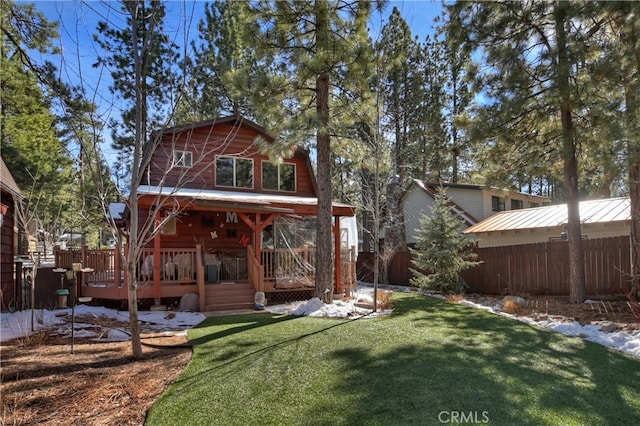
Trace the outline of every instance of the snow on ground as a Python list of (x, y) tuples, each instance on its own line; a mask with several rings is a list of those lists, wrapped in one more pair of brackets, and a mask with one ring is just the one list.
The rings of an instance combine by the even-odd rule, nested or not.
[(640, 329), (630, 333), (624, 331), (608, 332), (601, 331), (599, 325), (590, 324), (582, 325), (576, 321), (566, 322), (553, 319), (536, 320), (530, 317), (511, 315), (496, 309), (494, 307), (478, 304), (464, 299), (460, 304), (484, 310), (533, 325), (570, 336), (579, 337), (606, 346), (610, 347), (635, 356), (640, 356)]
[(319, 298), (315, 297), (310, 300), (270, 306), (266, 306), (265, 309), (272, 313), (283, 314), (287, 314), (299, 316), (328, 317), (333, 318), (346, 318), (357, 319), (365, 316), (369, 318), (390, 314), (392, 309), (382, 309), (374, 313), (371, 308), (373, 305), (373, 288), (369, 286), (361, 286), (352, 291), (352, 298), (348, 301), (337, 300), (330, 304), (324, 304)]
[[(66, 308), (53, 311), (45, 310), (29, 310), (0, 314), (0, 341), (5, 341), (26, 336), (32, 333), (32, 321), (34, 331), (49, 330), (54, 334), (70, 337), (72, 308)], [(95, 324), (108, 324), (109, 320), (129, 321), (129, 311), (120, 311), (102, 307), (82, 305), (76, 305), (74, 312), (74, 336), (79, 337), (94, 337), (102, 340), (119, 341), (128, 340), (129, 336), (126, 329), (115, 327), (111, 328), (107, 326), (103, 327), (103, 331), (97, 332)], [(182, 312), (174, 312), (170, 316), (168, 311), (139, 311), (139, 318), (142, 330), (146, 333), (177, 332), (189, 329), (203, 321), (205, 317), (202, 313)], [(89, 318), (91, 323), (83, 322), (83, 318)]]
[[(507, 314), (493, 307), (478, 304), (464, 299), (461, 304), (490, 312), (570, 336), (575, 336), (616, 349), (635, 356), (640, 356), (640, 329), (630, 333), (619, 331), (609, 333), (601, 331), (598, 325), (581, 325), (577, 322), (563, 322), (555, 319), (535, 320), (530, 317), (523, 317)], [(374, 314), (370, 308), (361, 307), (373, 304), (373, 288), (366, 284), (357, 287), (353, 292), (351, 301), (335, 301), (331, 304), (324, 304), (317, 298), (305, 301), (264, 307), (269, 313), (336, 318), (367, 318), (390, 314), (391, 310), (380, 310)], [(35, 331), (48, 330), (63, 336), (70, 336), (71, 326), (71, 308), (52, 311), (45, 310), (25, 311), (0, 314), (0, 342), (26, 336), (32, 333), (31, 329), (32, 319)], [(205, 317), (202, 313), (157, 311), (153, 312), (139, 311), (139, 317), (143, 332), (168, 333), (184, 332), (203, 321)], [(91, 318), (93, 324), (112, 319), (129, 322), (129, 312), (79, 304), (75, 309), (75, 317)], [(78, 337), (92, 337), (116, 341), (128, 340), (129, 336), (126, 329), (112, 328), (106, 327), (99, 336), (94, 326), (81, 321), (76, 321), (73, 334)], [(414, 290), (406, 287), (384, 286), (384, 288), (397, 292), (410, 292)], [(442, 298), (438, 294), (431, 296)]]

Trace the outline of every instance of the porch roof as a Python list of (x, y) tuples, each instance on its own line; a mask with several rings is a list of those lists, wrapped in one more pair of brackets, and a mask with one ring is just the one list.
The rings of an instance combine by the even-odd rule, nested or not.
[[(196, 203), (202, 207), (243, 208), (255, 211), (268, 211), (284, 213), (294, 213), (313, 214), (317, 208), (318, 201), (316, 197), (308, 197), (274, 194), (232, 191), (208, 190), (189, 188), (181, 188), (141, 185), (138, 189), (138, 195), (179, 197), (205, 203)], [(333, 215), (342, 216), (355, 216), (355, 208), (349, 205), (335, 202), (332, 205)]]

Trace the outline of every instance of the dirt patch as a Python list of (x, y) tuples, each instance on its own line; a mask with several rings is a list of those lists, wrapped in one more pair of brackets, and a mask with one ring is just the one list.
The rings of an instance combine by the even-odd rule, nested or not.
[(143, 425), (147, 411), (158, 397), (176, 379), (191, 358), (192, 353), (185, 336), (144, 335), (144, 359), (138, 360), (131, 358), (131, 342), (98, 342), (84, 338), (74, 338), (74, 354), (71, 354), (70, 339), (43, 331), (34, 336), (1, 343), (1, 400), (0, 424), (15, 425)]

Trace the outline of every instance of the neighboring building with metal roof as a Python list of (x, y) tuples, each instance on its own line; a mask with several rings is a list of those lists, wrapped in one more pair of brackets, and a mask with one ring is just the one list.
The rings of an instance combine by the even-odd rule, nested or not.
[(436, 196), (441, 187), (445, 188), (447, 197), (451, 200), (450, 207), (452, 212), (460, 217), (464, 222), (463, 229), (474, 225), (497, 212), (542, 206), (551, 203), (549, 198), (514, 191), (504, 190), (487, 186), (474, 184), (442, 183), (425, 182), (414, 178), (410, 185), (401, 198), (401, 204), (404, 217), (405, 231), (407, 244), (415, 244), (415, 237), (420, 226), (420, 220), (422, 216), (430, 214)]
[[(535, 208), (500, 212), (466, 229), (464, 233), (473, 235), (478, 239), (479, 247), (490, 247), (537, 243), (566, 238), (567, 224), (567, 204), (561, 204)], [(579, 208), (582, 227), (582, 236), (589, 239), (628, 235), (630, 231), (630, 202), (628, 198), (618, 198), (593, 200), (580, 202)]]

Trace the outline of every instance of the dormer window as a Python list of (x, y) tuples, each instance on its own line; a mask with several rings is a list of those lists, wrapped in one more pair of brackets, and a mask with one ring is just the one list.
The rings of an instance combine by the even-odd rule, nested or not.
[(191, 168), (192, 166), (192, 153), (188, 151), (177, 151), (177, 149), (174, 153), (174, 164), (176, 167)]
[(216, 158), (216, 186), (246, 188), (253, 188), (253, 160), (245, 158), (235, 157), (220, 156)]
[(291, 163), (274, 164), (265, 160), (262, 164), (262, 189), (269, 190), (291, 192), (296, 192), (296, 165)]

